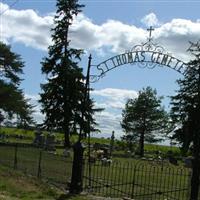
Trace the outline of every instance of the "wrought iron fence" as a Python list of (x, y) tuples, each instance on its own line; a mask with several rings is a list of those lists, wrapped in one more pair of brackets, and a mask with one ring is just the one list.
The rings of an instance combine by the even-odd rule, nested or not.
[[(191, 173), (191, 169), (171, 165), (164, 163), (150, 162), (132, 159), (134, 162), (124, 162), (123, 160), (119, 161), (115, 160), (111, 162), (107, 161), (94, 161), (90, 164), (86, 158), (84, 161), (83, 184), (83, 188), (85, 192), (91, 193), (96, 195), (114, 197), (128, 197), (137, 200), (188, 200), (189, 198)], [(40, 178), (46, 179), (56, 184), (61, 187), (67, 188), (69, 182), (70, 182), (72, 171), (72, 158), (68, 158), (50, 153), (41, 149), (25, 145), (4, 145), (0, 144), (0, 163), (9, 167), (11, 167)]]
[(89, 161), (85, 160), (85, 174), (84, 189), (89, 192), (94, 194), (107, 196), (114, 197), (128, 197), (137, 200), (189, 200), (189, 188), (190, 183), (191, 171), (187, 168), (168, 165), (168, 166), (156, 164), (140, 161), (132, 163), (128, 162), (123, 162), (115, 161), (111, 163), (107, 163), (100, 161), (95, 162), (90, 164), (91, 170), (91, 175), (88, 174), (88, 162)]
[(15, 169), (20, 170), (27, 174), (35, 176), (39, 178), (45, 179), (62, 187), (63, 185), (66, 189), (69, 184), (71, 177), (72, 162), (72, 158), (67, 158), (63, 156), (56, 155), (43, 150), (43, 149), (32, 147), (34, 146), (26, 145), (19, 145), (21, 144), (15, 145), (1, 144), (0, 147), (0, 163), (6, 166), (11, 167)]

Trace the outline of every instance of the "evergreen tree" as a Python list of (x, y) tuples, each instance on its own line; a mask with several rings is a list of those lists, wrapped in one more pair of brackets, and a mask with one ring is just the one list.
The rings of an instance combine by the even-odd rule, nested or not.
[(73, 17), (79, 14), (83, 5), (79, 5), (77, 0), (57, 0), (57, 10), (54, 22), (55, 26), (52, 30), (52, 35), (53, 45), (49, 46), (48, 57), (44, 58), (42, 62), (42, 72), (47, 75), (47, 83), (40, 85), (43, 91), (40, 95), (41, 97), (40, 101), (42, 105), (42, 111), (46, 116), (44, 121), (44, 125), (48, 130), (53, 128), (64, 132), (65, 139), (64, 143), (65, 147), (70, 147), (70, 136), (73, 132), (77, 132), (78, 127), (80, 130), (80, 135), (87, 132), (89, 127), (91, 130), (91, 124), (86, 123), (89, 120), (93, 122), (92, 113), (96, 110), (92, 109), (93, 100), (86, 98), (86, 93), (88, 89), (86, 89), (84, 84), (85, 78), (82, 72), (82, 68), (77, 65), (83, 52), (83, 51), (79, 49), (70, 48), (70, 41), (68, 37), (69, 27), (72, 25)]
[(33, 123), (33, 120), (31, 116), (32, 112), (32, 106), (28, 103), (28, 99), (25, 99), (25, 97), (22, 91), (19, 87), (21, 81), (20, 76), (23, 72), (24, 63), (19, 55), (11, 51), (11, 47), (1, 42), (0, 43), (0, 56), (1, 54), (0, 61), (0, 114), (2, 117), (3, 115), (2, 120), (4, 119), (6, 114), (9, 118), (17, 117), (19, 121), (23, 121), (22, 125), (23, 124), (27, 124), (26, 125)]
[(21, 58), (21, 56), (11, 51), (11, 47), (1, 42), (0, 43), (0, 78), (5, 81), (11, 83), (15, 85), (19, 85), (21, 81), (20, 76), (23, 72), (24, 63)]
[(173, 138), (179, 141), (182, 145), (182, 149), (186, 152), (190, 149), (194, 157), (193, 166), (193, 172), (191, 185), (192, 192), (191, 190), (191, 195), (190, 200), (196, 200), (198, 196), (199, 181), (200, 175), (200, 159), (199, 161), (200, 155), (200, 42), (196, 43), (192, 43), (188, 50), (192, 55), (195, 58), (189, 62), (187, 72), (183, 79), (178, 79), (179, 89), (176, 95), (172, 97), (172, 105), (171, 114), (173, 121), (177, 127), (174, 134)]
[[(130, 139), (139, 139), (140, 148), (139, 153), (141, 157), (144, 155), (144, 141), (149, 142), (151, 143), (161, 141), (158, 137), (159, 134), (164, 132), (167, 131), (168, 125), (168, 116), (163, 107), (161, 107), (161, 98), (156, 96), (157, 95), (156, 91), (149, 87), (146, 88), (141, 91), (139, 91), (139, 95), (138, 98), (134, 99), (129, 99), (126, 104), (125, 108), (122, 112), (122, 121), (121, 125), (123, 129), (126, 133), (126, 136), (129, 140), (128, 142), (130, 143)], [(135, 137), (130, 137), (130, 135), (132, 135)]]

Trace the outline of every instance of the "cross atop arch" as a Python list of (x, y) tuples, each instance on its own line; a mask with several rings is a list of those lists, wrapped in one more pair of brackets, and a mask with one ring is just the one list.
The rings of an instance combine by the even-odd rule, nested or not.
[(149, 39), (148, 37), (149, 41), (152, 39), (152, 31), (156, 30), (151, 26), (149, 26), (151, 27), (146, 30), (149, 32)]

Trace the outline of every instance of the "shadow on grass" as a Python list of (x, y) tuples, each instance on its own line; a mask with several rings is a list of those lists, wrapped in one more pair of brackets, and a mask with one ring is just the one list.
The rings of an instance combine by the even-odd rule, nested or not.
[(62, 194), (55, 200), (68, 200), (66, 199), (77, 200), (75, 199), (80, 200), (85, 198), (81, 198), (80, 195), (70, 194)]
[(75, 196), (71, 194), (62, 194), (55, 200), (59, 200), (70, 199), (68, 198)]

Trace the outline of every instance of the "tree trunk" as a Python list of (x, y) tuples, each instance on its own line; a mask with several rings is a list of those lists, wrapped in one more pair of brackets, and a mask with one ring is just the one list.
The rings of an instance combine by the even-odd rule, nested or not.
[(83, 156), (84, 148), (80, 141), (77, 141), (73, 147), (74, 153), (74, 154), (72, 170), (71, 182), (70, 187), (70, 193), (73, 194), (78, 194), (82, 192), (83, 188), (83, 171), (84, 163)]
[(192, 165), (192, 169), (193, 173), (192, 171), (191, 185), (191, 189), (190, 200), (198, 200), (199, 183), (200, 173), (200, 162), (199, 157), (195, 157), (197, 158), (194, 158)]
[(143, 157), (144, 155), (144, 133), (141, 133), (140, 136), (140, 157)]
[(129, 151), (132, 152), (133, 152), (133, 142), (129, 142), (128, 145)]
[[(200, 174), (200, 160), (199, 151), (200, 147), (199, 136), (198, 134), (195, 134), (196, 135), (195, 140), (193, 145), (194, 151), (193, 149), (193, 154), (194, 158), (192, 162), (192, 172), (191, 185), (191, 189), (190, 200), (198, 200), (199, 185), (200, 181), (199, 182)], [(198, 133), (198, 131), (196, 132)]]

